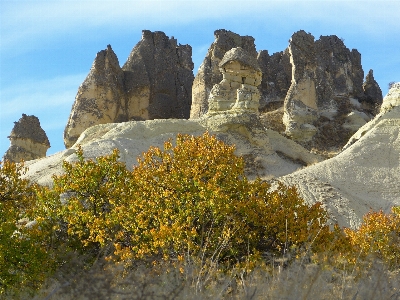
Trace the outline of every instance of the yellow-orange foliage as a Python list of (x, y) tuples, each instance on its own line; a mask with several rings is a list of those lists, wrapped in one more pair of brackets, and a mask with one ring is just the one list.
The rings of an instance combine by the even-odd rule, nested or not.
[(363, 217), (363, 222), (359, 229), (355, 230), (347, 228), (344, 229), (345, 233), (349, 238), (353, 249), (353, 254), (359, 253), (362, 258), (371, 254), (376, 255), (392, 266), (398, 266), (400, 262), (400, 207), (392, 207), (392, 213), (388, 214), (383, 213), (383, 211), (375, 212), (370, 212)]
[[(0, 163), (0, 295), (7, 292), (10, 295), (17, 293), (21, 286), (27, 285), (33, 288), (40, 286), (40, 284), (50, 272), (53, 265), (52, 259), (49, 255), (45, 237), (47, 233), (40, 229), (33, 219), (32, 215), (36, 207), (36, 191), (41, 189), (39, 186), (30, 184), (28, 180), (20, 178), (26, 171), (23, 161), (19, 164), (6, 160)], [(30, 222), (29, 226), (25, 226), (26, 222)]]
[(250, 183), (244, 176), (244, 160), (234, 154), (235, 146), (229, 146), (206, 133), (198, 137), (178, 135), (175, 146), (169, 141), (164, 144), (164, 149), (152, 148), (139, 159), (138, 164), (133, 170), (131, 181), (132, 198), (116, 208), (122, 229), (117, 236), (116, 244), (117, 254), (128, 257), (139, 257), (161, 253), (168, 256), (188, 254), (199, 255), (237, 262), (256, 255), (263, 251), (281, 251), (292, 245), (300, 246), (314, 238), (321, 228), (325, 228), (326, 214), (319, 204), (308, 207), (299, 197), (294, 188), (289, 188), (279, 185), (274, 191), (270, 191), (270, 185), (259, 180)]

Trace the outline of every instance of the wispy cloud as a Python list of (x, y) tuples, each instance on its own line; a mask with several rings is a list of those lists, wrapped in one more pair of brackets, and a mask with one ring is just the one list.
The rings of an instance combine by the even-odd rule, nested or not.
[[(277, 20), (277, 25), (302, 21), (330, 23), (334, 26), (348, 27), (349, 30), (365, 30), (375, 34), (387, 30), (394, 32), (399, 29), (398, 14), (400, 7), (400, 1), (383, 1), (379, 4), (375, 1), (265, 1), (261, 0), (235, 1), (180, 0), (170, 1), (150, 1), (146, 0), (132, 1), (70, 1), (1, 1), (2, 51), (23, 51), (42, 40), (55, 35), (61, 36), (69, 32), (87, 34), (88, 31), (111, 26), (115, 28), (142, 28), (156, 26), (181, 25), (206, 20), (222, 21), (226, 18), (234, 18), (245, 26), (271, 18)], [(17, 45), (26, 45), (18, 49)]]
[(53, 78), (46, 80), (28, 80), (17, 86), (10, 86), (0, 91), (1, 107), (0, 117), (2, 120), (6, 118), (10, 115), (21, 111), (22, 108), (25, 112), (57, 107), (67, 104), (72, 105), (78, 88), (87, 74), (79, 74)]

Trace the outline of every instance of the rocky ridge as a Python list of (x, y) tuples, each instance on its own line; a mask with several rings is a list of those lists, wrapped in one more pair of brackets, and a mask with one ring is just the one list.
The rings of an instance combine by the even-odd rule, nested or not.
[(218, 67), (222, 56), (233, 47), (243, 47), (253, 57), (257, 59), (262, 75), (260, 89), (260, 102), (259, 109), (262, 114), (261, 119), (265, 126), (280, 132), (297, 141), (310, 150), (326, 154), (337, 153), (351, 135), (360, 127), (373, 118), (382, 102), (382, 93), (370, 70), (364, 83), (364, 73), (361, 63), (361, 54), (355, 49), (351, 50), (346, 47), (341, 39), (336, 36), (321, 36), (317, 41), (312, 35), (301, 30), (293, 34), (287, 49), (270, 55), (265, 49), (256, 53), (254, 39), (249, 36), (242, 36), (226, 30), (218, 30), (214, 32), (215, 38), (193, 82), (192, 95), (193, 100), (190, 117), (195, 120), (208, 112), (208, 97), (214, 84), (218, 83), (222, 79)]
[(144, 29), (141, 41), (134, 47), (127, 61), (121, 69), (118, 59), (110, 45), (104, 50), (98, 52), (88, 75), (78, 90), (64, 134), (64, 144), (68, 148), (73, 145), (84, 130), (94, 125), (133, 120), (144, 120), (162, 118), (189, 118), (191, 103), (191, 88), (193, 80), (192, 48), (188, 45), (178, 45), (176, 39), (167, 37), (164, 33), (159, 31), (153, 32)]
[(22, 117), (16, 122), (14, 122), (14, 126), (9, 137), (11, 145), (4, 155), (2, 160), (8, 160), (14, 162), (19, 162), (22, 160), (26, 161), (46, 157), (47, 149), (51, 147), (47, 136), (45, 132), (41, 127), (39, 119), (35, 116), (31, 115), (22, 114)]
[[(398, 179), (398, 159), (400, 155), (398, 133), (400, 114), (400, 83), (394, 84), (382, 101), (381, 91), (370, 70), (364, 83), (361, 56), (357, 50), (349, 50), (337, 36), (320, 37), (316, 42), (312, 35), (301, 31), (294, 34), (287, 50), (270, 55), (266, 51), (256, 52), (253, 38), (240, 36), (220, 29), (197, 76), (197, 95), (193, 84), (193, 100), (192, 111), (202, 116), (189, 119), (173, 119), (167, 114), (184, 109), (189, 116), (188, 106), (179, 100), (191, 95), (186, 89), (192, 77), (191, 46), (178, 46), (175, 39), (166, 37), (164, 33), (144, 31), (142, 38), (122, 68), (110, 46), (98, 53), (88, 76), (80, 87), (71, 115), (75, 112), (75, 119), (66, 127), (80, 129), (70, 134), (66, 131), (68, 149), (48, 157), (27, 162), (29, 167), (28, 178), (45, 185), (52, 184), (51, 175), (62, 173), (62, 160), (75, 161), (77, 144), (82, 145), (86, 158), (110, 154), (115, 147), (120, 150), (122, 160), (129, 168), (136, 164), (136, 157), (151, 146), (162, 147), (164, 141), (181, 133), (199, 135), (207, 131), (228, 143), (236, 145), (236, 154), (244, 156), (246, 163), (246, 176), (252, 179), (258, 176), (265, 180), (277, 180), (297, 187), (302, 197), (310, 204), (320, 200), (326, 206), (333, 220), (344, 226), (357, 227), (363, 215), (371, 208), (388, 210), (392, 205), (399, 205)], [(325, 149), (332, 147), (336, 149), (347, 142), (350, 135), (356, 131), (340, 154), (326, 161), (308, 150), (314, 148)], [(284, 128), (289, 139), (272, 130), (273, 126), (265, 126), (267, 118), (273, 115)], [(180, 79), (191, 75), (187, 83)], [(382, 102), (380, 113), (375, 115)]]

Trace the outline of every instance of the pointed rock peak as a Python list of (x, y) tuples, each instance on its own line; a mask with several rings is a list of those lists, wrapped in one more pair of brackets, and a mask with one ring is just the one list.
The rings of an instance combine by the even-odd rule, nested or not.
[(112, 45), (107, 45), (107, 48), (98, 52), (94, 61), (93, 67), (97, 70), (106, 68), (106, 64), (110, 64), (112, 67), (116, 68), (120, 68), (119, 61), (116, 55), (111, 46)]
[(362, 87), (365, 95), (363, 100), (373, 105), (381, 105), (383, 100), (383, 97), (382, 92), (378, 84), (375, 80), (373, 75), (373, 71), (374, 70), (370, 69), (366, 77)]
[(373, 74), (373, 70), (371, 68), (366, 76), (366, 82), (371, 81), (375, 81)]

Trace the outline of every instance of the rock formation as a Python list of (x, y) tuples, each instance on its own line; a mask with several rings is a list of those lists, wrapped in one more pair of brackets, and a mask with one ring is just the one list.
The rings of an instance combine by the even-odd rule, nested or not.
[(263, 50), (259, 51), (257, 58), (262, 74), (262, 81), (260, 87), (261, 96), (260, 103), (260, 112), (269, 111), (275, 108), (282, 106), (287, 93), (291, 84), (292, 70), (292, 66), (290, 62), (290, 56), (289, 51), (287, 48), (286, 50), (269, 55), (268, 50)]
[(124, 73), (120, 67), (118, 59), (110, 45), (108, 45), (106, 50), (98, 52), (88, 75), (79, 88), (64, 133), (64, 142), (67, 148), (72, 146), (80, 135), (85, 129), (94, 125), (123, 121), (127, 120), (125, 105)]
[(257, 54), (254, 42), (254, 38), (250, 36), (242, 36), (227, 30), (222, 29), (214, 31), (215, 40), (211, 45), (203, 62), (199, 68), (198, 72), (193, 82), (192, 91), (192, 105), (190, 115), (190, 119), (195, 119), (200, 117), (208, 111), (208, 97), (213, 86), (222, 80), (222, 75), (219, 69), (219, 65), (226, 52), (235, 47), (241, 47), (252, 56), (256, 58)]
[(14, 122), (15, 124), (9, 137), (11, 145), (4, 155), (3, 160), (8, 160), (14, 162), (19, 162), (22, 160), (27, 161), (45, 157), (47, 150), (50, 146), (50, 144), (45, 131), (41, 128), (39, 120), (35, 115), (27, 116), (26, 114), (22, 114), (22, 118), (20, 118), (18, 122)]
[(383, 100), (381, 111), (375, 118), (360, 128), (351, 138), (341, 153), (334, 157), (278, 179), (289, 185), (295, 185), (303, 198), (310, 204), (320, 201), (325, 205), (333, 220), (338, 221), (339, 225), (355, 228), (361, 223), (362, 216), (372, 210), (377, 211), (381, 209), (387, 213), (392, 206), (400, 205), (400, 191), (399, 187), (400, 177), (400, 166), (399, 162), (400, 152), (400, 82), (392, 85), (388, 93)]
[(381, 89), (378, 84), (375, 80), (373, 74), (373, 70), (369, 70), (364, 83), (363, 84), (362, 89), (363, 87), (364, 96), (362, 99), (365, 103), (370, 105), (372, 110), (373, 110), (375, 105), (381, 105), (383, 101), (382, 93)]
[(219, 65), (223, 78), (219, 84), (215, 84), (211, 90), (208, 102), (208, 114), (214, 114), (222, 111), (233, 110), (239, 112), (258, 113), (260, 94), (258, 88), (261, 82), (262, 73), (255, 58), (250, 55), (241, 47), (230, 49), (225, 55)]
[(191, 103), (191, 89), (194, 77), (193, 75), (192, 48), (188, 45), (178, 45), (177, 40), (172, 37), (168, 38), (164, 33), (159, 31), (153, 32), (144, 29), (142, 35), (142, 39), (133, 49), (127, 61), (122, 68), (125, 75), (125, 86), (127, 94), (127, 105), (128, 119), (143, 120), (161, 118), (189, 118)]
[(400, 82), (391, 84), (390, 89), (387, 94), (383, 100), (380, 110), (381, 113), (383, 113), (388, 110), (389, 110), (394, 107), (400, 107)]
[(81, 145), (87, 158), (94, 158), (101, 155), (108, 155), (117, 147), (120, 151), (120, 159), (130, 168), (137, 163), (136, 158), (151, 146), (162, 147), (164, 142), (170, 138), (175, 138), (178, 133), (200, 135), (206, 131), (216, 135), (218, 139), (236, 146), (236, 153), (244, 157), (246, 165), (246, 174), (251, 180), (258, 176), (264, 179), (269, 179), (288, 174), (304, 166), (321, 161), (322, 158), (311, 153), (298, 144), (263, 126), (259, 120), (258, 113), (259, 92), (257, 88), (261, 81), (261, 72), (254, 56), (249, 54), (243, 48), (236, 48), (226, 52), (219, 65), (223, 77), (219, 84), (214, 85), (209, 99), (210, 109), (202, 118), (186, 120), (180, 119), (164, 119), (105, 124), (93, 126), (85, 130), (72, 148), (56, 154), (40, 161), (30, 163), (27, 177), (41, 184), (49, 185), (53, 182), (50, 175), (62, 173), (62, 160), (73, 161), (77, 159), (75, 153), (77, 143)]
[(373, 78), (372, 71), (368, 74), (366, 81), (363, 86), (363, 70), (361, 64), (361, 54), (355, 49), (350, 51), (337, 36), (321, 36), (319, 40), (315, 41), (313, 36), (302, 30), (293, 34), (288, 46), (292, 68), (292, 82), (285, 99), (283, 122), (286, 127), (285, 133), (293, 139), (310, 147), (342, 147), (350, 135), (374, 116), (374, 111), (370, 108), (380, 105), (382, 97), (379, 87)]
[(163, 32), (151, 32), (144, 29), (141, 41), (134, 47), (127, 61), (121, 69), (117, 58), (110, 45), (106, 49), (99, 52), (86, 79), (79, 88), (69, 119), (64, 132), (64, 143), (67, 148), (71, 147), (85, 129), (93, 125), (132, 120), (143, 120), (161, 118), (189, 118), (191, 103), (191, 88), (194, 76), (193, 75), (192, 48), (188, 45), (178, 45), (176, 39), (167, 37)]

